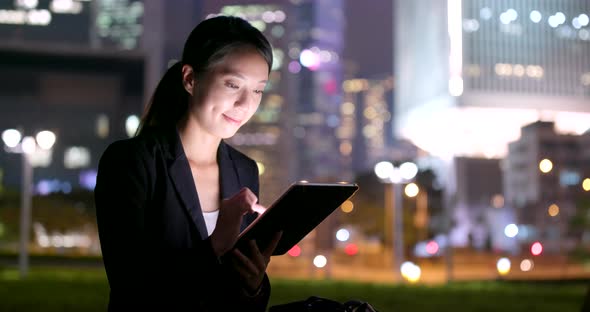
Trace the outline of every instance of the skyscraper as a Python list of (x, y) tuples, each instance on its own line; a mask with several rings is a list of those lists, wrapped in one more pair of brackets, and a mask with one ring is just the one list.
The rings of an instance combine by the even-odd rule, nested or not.
[(392, 148), (391, 123), (392, 116), (391, 109), (391, 102), (393, 83), (393, 77), (387, 77), (383, 79), (348, 79), (342, 83), (344, 98), (341, 108), (341, 122), (336, 134), (339, 140), (339, 151), (345, 162), (345, 167), (352, 167), (353, 172), (361, 172), (372, 171), (375, 164), (384, 160), (400, 160), (413, 158), (398, 157)]
[[(342, 0), (333, 0), (319, 1), (305, 0), (294, 2), (297, 23), (294, 29), (294, 42), (289, 54), (292, 59), (293, 70), (298, 76), (296, 80), (297, 92), (294, 98), (296, 105), (296, 117), (294, 134), (297, 139), (298, 160), (297, 177), (309, 180), (337, 180), (348, 179), (352, 178), (350, 170), (346, 171), (339, 150), (339, 144), (336, 134), (337, 129), (341, 123), (340, 114), (340, 107), (343, 101), (340, 86), (343, 80), (342, 62), (340, 60), (343, 48), (344, 14), (344, 4)], [(301, 66), (296, 64), (297, 60)]]
[(590, 122), (590, 30), (588, 23), (590, 4), (586, 1), (515, 0), (503, 1), (486, 0), (462, 1), (419, 0), (415, 1), (397, 1), (394, 11), (395, 31), (396, 115), (396, 133), (410, 139), (420, 147), (436, 155), (449, 157), (455, 155), (497, 157), (507, 154), (507, 143), (517, 139), (522, 125), (539, 120), (554, 121), (558, 132), (580, 134), (588, 129)]

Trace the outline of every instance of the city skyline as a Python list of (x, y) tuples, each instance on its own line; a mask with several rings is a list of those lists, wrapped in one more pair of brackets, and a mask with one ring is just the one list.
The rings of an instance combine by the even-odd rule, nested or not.
[[(69, 9), (53, 7), (49, 2), (3, 2), (0, 7), (0, 34), (8, 39), (0, 44), (0, 101), (0, 132), (13, 127), (29, 137), (47, 128), (58, 136), (50, 153), (44, 152), (34, 157), (34, 192), (45, 224), (36, 225), (32, 244), (41, 251), (58, 252), (65, 246), (52, 243), (73, 235), (46, 215), (56, 197), (68, 217), (84, 210), (87, 218), (93, 207), (75, 196), (92, 193), (99, 157), (110, 142), (133, 137), (154, 88), (166, 70), (180, 59), (184, 39), (197, 22), (218, 14), (243, 17), (264, 33), (272, 43), (274, 60), (266, 90), (257, 113), (228, 143), (258, 162), (261, 204), (270, 205), (292, 182), (303, 179), (318, 182), (363, 181), (358, 196), (345, 204), (314, 236), (321, 247), (330, 251), (333, 259), (382, 266), (389, 271), (394, 218), (402, 218), (406, 260), (433, 261), (439, 271), (431, 280), (442, 280), (447, 250), (458, 249), (462, 260), (482, 254), (477, 272), (484, 272), (501, 254), (523, 262), (535, 243), (542, 244), (548, 257), (566, 257), (588, 249), (590, 233), (584, 229), (590, 184), (590, 79), (589, 4), (585, 1), (556, 2), (547, 0), (399, 1), (310, 0), (174, 1), (115, 1), (75, 1)], [(18, 208), (16, 193), (21, 189), (21, 157), (5, 145), (0, 155), (0, 198), (9, 198), (1, 205), (0, 223), (13, 222), (6, 232), (14, 233)], [(414, 161), (418, 168), (417, 179), (400, 180), (400, 163)], [(281, 264), (287, 266), (316, 253), (316, 245), (304, 243), (300, 258), (290, 255)], [(392, 176), (378, 177), (374, 166), (384, 161), (392, 165)], [(395, 189), (400, 192), (402, 217), (392, 215)], [(335, 233), (341, 229), (348, 233), (350, 240), (340, 241)], [(402, 192), (413, 182), (414, 196)], [(577, 275), (583, 266), (572, 264)], [(543, 170), (549, 160), (553, 169)]]

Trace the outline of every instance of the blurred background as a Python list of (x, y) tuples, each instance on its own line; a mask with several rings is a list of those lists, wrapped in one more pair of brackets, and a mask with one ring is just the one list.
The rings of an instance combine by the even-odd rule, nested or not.
[(2, 137), (0, 156), (0, 273), (7, 280), (25, 280), (32, 268), (71, 267), (96, 268), (104, 296), (106, 287), (95, 221), (93, 193), (99, 156), (111, 142), (133, 136), (150, 95), (166, 69), (180, 58), (185, 39), (198, 21), (218, 15), (235, 15), (247, 20), (264, 33), (273, 45), (274, 62), (267, 89), (257, 114), (228, 142), (259, 162), (262, 205), (269, 205), (294, 181), (334, 182), (343, 181), (359, 183), (360, 191), (286, 255), (273, 258), (268, 272), (272, 277), (293, 280), (344, 280), (364, 283), (450, 285), (459, 281), (516, 281), (535, 286), (542, 281), (574, 283), (575, 300), (567, 299), (574, 308), (580, 305), (586, 288), (574, 282), (590, 278), (590, 3), (586, 0), (201, 0), (0, 0), (0, 130)]

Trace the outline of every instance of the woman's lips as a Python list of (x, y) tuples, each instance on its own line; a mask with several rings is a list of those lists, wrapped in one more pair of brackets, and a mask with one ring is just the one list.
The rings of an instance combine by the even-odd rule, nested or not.
[(236, 125), (240, 125), (241, 124), (241, 120), (237, 119), (235, 119), (224, 114), (223, 115), (224, 119), (229, 122)]

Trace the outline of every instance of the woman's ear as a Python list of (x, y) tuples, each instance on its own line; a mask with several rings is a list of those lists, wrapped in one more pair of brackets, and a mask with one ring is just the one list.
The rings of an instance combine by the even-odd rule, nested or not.
[(182, 70), (182, 81), (184, 89), (192, 96), (193, 96), (194, 85), (195, 81), (194, 76), (194, 72), (192, 66), (188, 65), (183, 65)]

